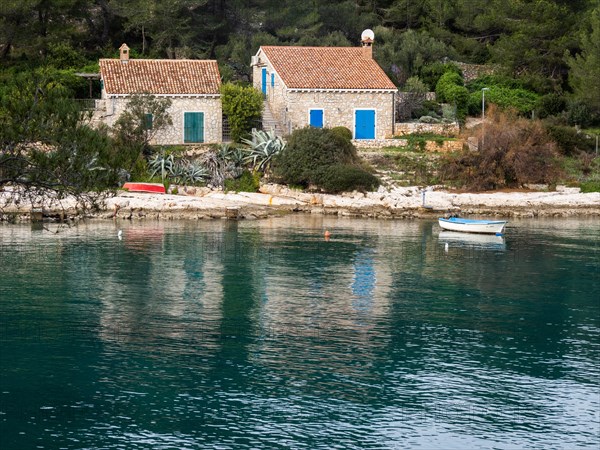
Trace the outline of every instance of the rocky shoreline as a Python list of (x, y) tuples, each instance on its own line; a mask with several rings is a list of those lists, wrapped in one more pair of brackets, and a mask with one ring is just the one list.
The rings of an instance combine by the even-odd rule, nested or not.
[[(293, 213), (304, 213), (388, 219), (397, 218), (428, 218), (446, 215), (531, 218), (540, 217), (600, 216), (600, 193), (580, 193), (578, 189), (561, 187), (551, 192), (504, 192), (482, 193), (455, 193), (432, 187), (424, 189), (416, 187), (396, 187), (366, 194), (356, 192), (337, 195), (306, 193), (273, 184), (261, 185), (261, 193), (228, 193), (202, 188), (181, 189), (184, 195), (170, 195), (122, 192), (105, 200), (99, 211), (82, 213), (73, 199), (66, 199), (41, 211), (45, 219), (64, 220), (77, 220), (82, 218), (111, 219), (117, 218), (130, 220), (147, 219), (173, 220), (180, 219), (257, 219)], [(23, 221), (31, 219), (32, 207), (11, 203), (0, 209), (0, 219), (7, 221)]]

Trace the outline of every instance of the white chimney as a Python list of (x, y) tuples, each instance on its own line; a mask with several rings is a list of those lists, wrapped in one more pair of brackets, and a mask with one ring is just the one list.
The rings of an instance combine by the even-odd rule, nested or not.
[(371, 29), (367, 29), (362, 32), (361, 37), (361, 41), (362, 51), (363, 57), (367, 58), (372, 59), (373, 56), (372, 51), (372, 47), (374, 40), (374, 33)]

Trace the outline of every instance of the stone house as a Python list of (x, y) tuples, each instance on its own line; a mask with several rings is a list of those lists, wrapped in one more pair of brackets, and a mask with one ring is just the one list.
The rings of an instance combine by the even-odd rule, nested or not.
[(344, 126), (351, 130), (355, 139), (371, 140), (392, 137), (394, 132), (396, 87), (372, 57), (372, 38), (363, 36), (362, 47), (305, 47), (283, 46), (261, 46), (252, 60), (253, 85), (262, 92), (265, 99), (265, 116), (262, 123), (265, 127), (265, 117), (272, 116), (273, 126), (283, 133), (290, 133), (293, 129), (307, 126), (322, 127)]
[[(213, 143), (222, 142), (222, 109), (220, 95), (221, 80), (216, 60), (173, 60), (129, 59), (129, 49), (124, 43), (120, 49), (120, 59), (100, 59), (101, 99), (96, 103), (95, 119), (112, 126), (125, 108), (130, 95), (145, 93), (170, 99), (172, 104), (168, 111), (174, 125), (157, 133), (152, 143), (159, 145)], [(152, 118), (148, 116), (147, 123), (151, 126)]]

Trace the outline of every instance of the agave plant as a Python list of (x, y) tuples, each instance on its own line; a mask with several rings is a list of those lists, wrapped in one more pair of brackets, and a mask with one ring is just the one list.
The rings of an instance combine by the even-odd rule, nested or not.
[(149, 168), (151, 172), (151, 177), (155, 177), (160, 172), (162, 181), (164, 182), (167, 175), (173, 172), (174, 164), (174, 160), (173, 155), (166, 156), (162, 153), (154, 156), (149, 162)]
[(195, 160), (193, 161), (188, 161), (185, 167), (185, 171), (183, 176), (183, 180), (185, 184), (195, 184), (206, 181), (210, 176), (209, 172), (199, 161)]
[(268, 170), (274, 156), (278, 154), (284, 150), (286, 144), (281, 137), (275, 135), (274, 131), (253, 130), (251, 139), (242, 139), (242, 141), (250, 147), (247, 151), (246, 161), (251, 162), (254, 170), (264, 172)]

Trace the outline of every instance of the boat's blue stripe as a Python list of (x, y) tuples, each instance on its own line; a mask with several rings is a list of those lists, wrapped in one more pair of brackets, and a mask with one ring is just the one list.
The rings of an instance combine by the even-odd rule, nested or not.
[(484, 224), (497, 224), (506, 223), (506, 221), (494, 221), (482, 220), (470, 219), (450, 218), (452, 219), (439, 218), (440, 221), (451, 223), (464, 224), (466, 225), (475, 224), (479, 225)]

